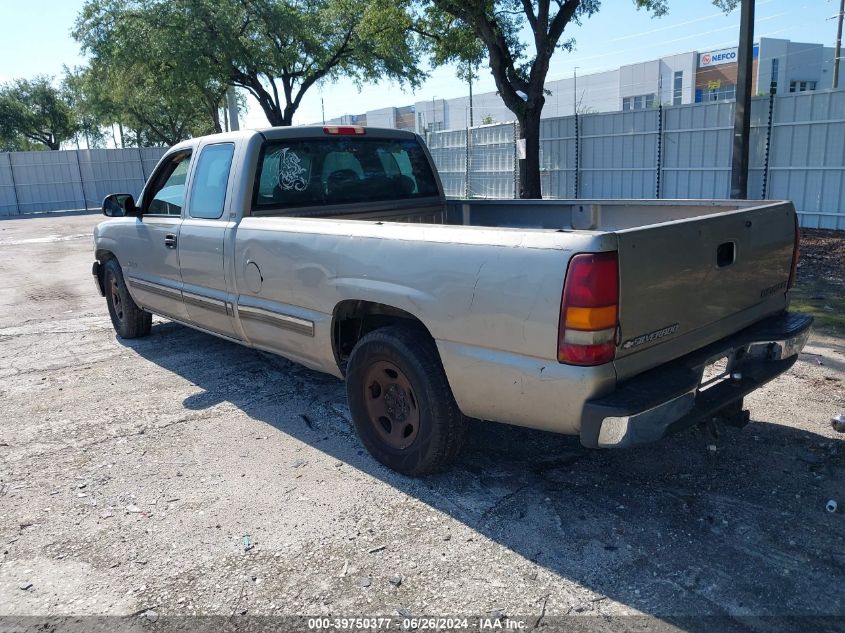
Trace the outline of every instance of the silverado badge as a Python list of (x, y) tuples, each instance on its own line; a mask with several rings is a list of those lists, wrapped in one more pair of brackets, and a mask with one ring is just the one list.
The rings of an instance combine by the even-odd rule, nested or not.
[(622, 346), (623, 349), (629, 349), (675, 334), (679, 327), (679, 323), (674, 324), (646, 334), (640, 335), (625, 342)]

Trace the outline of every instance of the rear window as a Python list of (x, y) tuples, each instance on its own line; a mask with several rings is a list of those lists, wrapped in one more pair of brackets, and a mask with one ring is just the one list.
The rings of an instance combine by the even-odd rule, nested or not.
[(265, 144), (258, 172), (253, 210), (258, 212), (278, 209), (359, 202), (374, 202), (420, 198), (439, 195), (435, 179), (425, 154), (417, 141), (410, 139), (370, 139), (358, 137), (336, 137), (327, 139), (270, 141)]

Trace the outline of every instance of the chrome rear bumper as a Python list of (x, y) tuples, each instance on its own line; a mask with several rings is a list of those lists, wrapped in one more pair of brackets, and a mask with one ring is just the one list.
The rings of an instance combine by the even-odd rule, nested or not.
[[(582, 444), (589, 447), (630, 447), (655, 441), (714, 415), (789, 369), (793, 365), (808, 339), (813, 319), (805, 314), (784, 313), (763, 320), (737, 333), (678, 359), (619, 384), (613, 394), (585, 403), (580, 434)], [(725, 373), (716, 380), (701, 383), (705, 368), (714, 360), (727, 358)]]

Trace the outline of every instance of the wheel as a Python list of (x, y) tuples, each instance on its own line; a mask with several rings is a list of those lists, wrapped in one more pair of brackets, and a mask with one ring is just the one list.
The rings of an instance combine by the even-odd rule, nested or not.
[(355, 427), (362, 442), (374, 458), (395, 471), (412, 476), (421, 476), (446, 469), (457, 457), (465, 434), (466, 422), (455, 401), (433, 340), (423, 329), (404, 326), (390, 326), (373, 331), (361, 338), (353, 350), (347, 365), (346, 386), (349, 405)]
[(104, 286), (109, 313), (114, 329), (120, 337), (129, 339), (146, 336), (151, 331), (152, 314), (138, 307), (128, 292), (122, 273), (121, 267), (116, 259), (109, 259), (104, 266)]

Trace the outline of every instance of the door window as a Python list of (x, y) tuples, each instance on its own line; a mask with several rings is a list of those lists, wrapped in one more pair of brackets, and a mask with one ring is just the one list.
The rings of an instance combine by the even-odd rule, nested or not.
[(226, 143), (206, 146), (200, 154), (194, 176), (192, 181), (189, 214), (194, 218), (217, 219), (221, 217), (223, 212), (227, 186), (234, 150), (234, 144)]
[(181, 215), (181, 209), (184, 204), (186, 179), (190, 168), (191, 154), (190, 150), (173, 154), (159, 169), (153, 177), (150, 188), (145, 194), (145, 203), (142, 213), (153, 215)]

